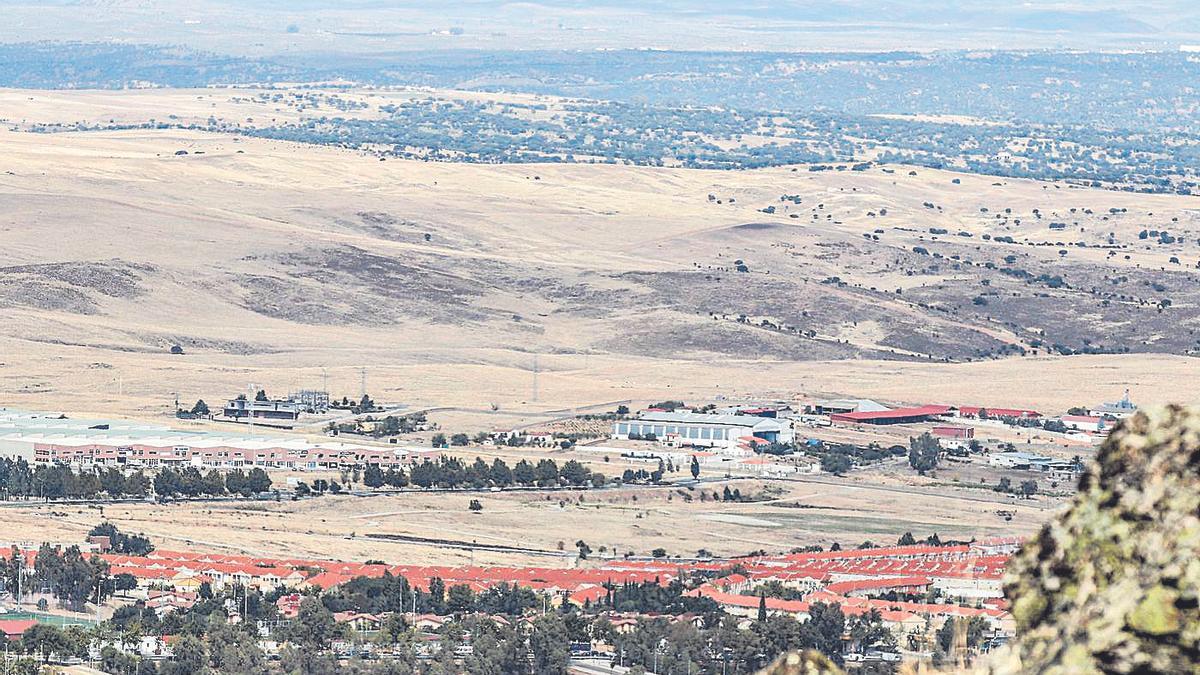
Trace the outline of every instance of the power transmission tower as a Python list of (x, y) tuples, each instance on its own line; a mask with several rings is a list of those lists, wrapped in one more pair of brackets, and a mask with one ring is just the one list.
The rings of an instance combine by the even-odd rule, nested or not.
[(533, 360), (532, 393), (531, 401), (535, 403), (538, 402), (539, 390), (539, 366), (538, 355), (534, 353)]

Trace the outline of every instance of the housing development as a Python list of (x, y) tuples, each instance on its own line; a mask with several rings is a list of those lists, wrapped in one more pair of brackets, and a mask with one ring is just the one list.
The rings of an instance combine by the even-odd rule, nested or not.
[(702, 0), (355, 0), (0, 0), (0, 675), (1200, 675), (1200, 408), (1200, 173), (1200, 4), (1192, 0), (759, 0), (749, 3)]
[[(798, 543), (785, 550), (755, 549), (751, 532), (773, 507), (805, 508), (813, 493), (787, 497), (791, 481), (888, 481), (878, 468), (953, 475), (967, 466), (1001, 516), (1013, 520), (1007, 500), (1062, 499), (1079, 473), (1082, 460), (1114, 425), (1137, 410), (1127, 394), (1118, 402), (1057, 413), (1026, 408), (806, 398), (738, 404), (658, 402), (637, 410), (561, 415), (542, 423), (470, 434), (443, 429), (420, 410), (381, 415), (375, 402), (334, 412), (327, 404), (250, 426), (236, 403), (217, 413), (181, 408), (175, 425), (7, 409), (0, 411), (0, 481), (10, 499), (121, 507), (133, 498), (191, 512), (214, 503), (234, 517), (242, 507), (319, 503), (329, 497), (355, 500), (352, 522), (373, 526), (373, 501), (426, 494), (444, 504), (460, 493), (470, 498), (470, 512), (486, 514), (506, 492), (540, 491), (561, 504), (654, 503), (663, 496), (727, 505), (708, 517), (750, 527), (715, 554), (708, 545), (693, 553), (625, 550), (604, 533), (578, 531), (576, 544), (547, 550), (533, 542), (465, 541), (455, 536), (350, 532), (344, 539), (427, 547), (442, 559), (456, 551), (470, 556), (466, 564), (430, 564), (419, 560), (255, 555), (190, 539), (185, 550), (129, 534), (99, 517), (86, 541), (20, 541), (4, 552), (9, 609), (24, 618), (28, 608), (64, 607), (59, 622), (93, 622), (95, 614), (124, 622), (143, 615), (140, 640), (116, 643), (89, 641), (78, 652), (91, 660), (173, 659), (180, 646), (179, 618), (221, 607), (228, 621), (254, 622), (258, 650), (268, 658), (283, 658), (305, 639), (297, 630), (308, 621), (327, 622), (330, 632), (314, 647), (336, 659), (364, 659), (396, 664), (470, 659), (479, 644), (456, 631), (481, 619), (513, 640), (564, 619), (573, 635), (567, 652), (529, 657), (561, 659), (560, 666), (623, 670), (623, 660), (656, 659), (654, 651), (637, 656), (636, 643), (655, 631), (683, 625), (700, 640), (719, 625), (751, 635), (776, 621), (814, 626), (837, 617), (824, 640), (777, 643), (775, 651), (811, 643), (851, 667), (872, 664), (889, 668), (904, 660), (986, 653), (1005, 644), (1016, 631), (1003, 584), (1006, 565), (1021, 541), (1015, 536), (953, 537), (907, 532), (891, 541)], [(74, 595), (59, 569), (71, 556), (83, 561), (78, 581), (91, 595)], [(40, 617), (0, 621), (10, 639), (21, 643)], [(675, 656), (710, 669), (730, 655), (683, 652)], [(764, 665), (777, 654), (762, 646), (744, 665)], [(256, 408), (280, 410), (293, 404), (261, 396)], [(739, 505), (757, 506), (760, 516), (739, 515)], [(534, 564), (498, 563), (505, 556)], [(474, 564), (477, 555), (498, 562)]]

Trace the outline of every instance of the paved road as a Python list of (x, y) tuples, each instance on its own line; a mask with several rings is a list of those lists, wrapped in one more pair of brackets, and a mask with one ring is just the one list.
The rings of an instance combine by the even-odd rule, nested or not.
[[(599, 658), (584, 657), (582, 658), (572, 658), (568, 667), (568, 672), (577, 675), (622, 675), (629, 671), (629, 667), (611, 666), (608, 659), (603, 657)], [(648, 675), (655, 675), (649, 671), (646, 671)]]

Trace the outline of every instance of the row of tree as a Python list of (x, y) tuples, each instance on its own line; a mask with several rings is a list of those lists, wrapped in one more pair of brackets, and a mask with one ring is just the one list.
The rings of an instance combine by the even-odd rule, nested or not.
[(180, 496), (187, 497), (210, 497), (232, 495), (247, 497), (271, 491), (272, 480), (265, 470), (255, 467), (248, 472), (236, 469), (223, 473), (215, 468), (203, 474), (197, 467), (186, 467), (181, 469), (165, 468), (159, 470), (153, 481), (154, 492), (160, 499)]
[(188, 497), (233, 495), (248, 496), (269, 491), (272, 484), (270, 477), (263, 469), (255, 467), (248, 472), (237, 469), (224, 473), (214, 469), (204, 474), (196, 467), (160, 469), (152, 480), (141, 470), (127, 474), (116, 467), (73, 469), (70, 465), (54, 464), (41, 464), (33, 466), (23, 459), (0, 459), (0, 495), (5, 499), (39, 499), (43, 500), (117, 498), (141, 498), (153, 494), (163, 497), (183, 496)]
[(504, 460), (498, 458), (489, 463), (477, 456), (472, 464), (455, 457), (442, 456), (435, 461), (427, 459), (406, 471), (401, 468), (383, 469), (377, 465), (371, 465), (364, 469), (362, 476), (363, 484), (370, 488), (415, 486), (423, 488), (476, 488), (522, 486), (555, 487), (560, 486), (603, 486), (607, 480), (602, 474), (591, 471), (578, 461), (569, 460), (560, 467), (553, 459), (543, 459), (534, 464), (522, 459), (511, 469)]
[(47, 464), (31, 465), (23, 458), (13, 459), (0, 459), (0, 494), (6, 499), (92, 499), (104, 496), (114, 498), (143, 497), (150, 493), (151, 482), (141, 471), (126, 475), (116, 468), (75, 471), (67, 465)]

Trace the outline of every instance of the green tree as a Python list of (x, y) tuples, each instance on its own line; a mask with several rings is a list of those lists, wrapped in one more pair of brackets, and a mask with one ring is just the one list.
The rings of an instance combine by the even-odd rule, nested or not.
[(827, 453), (821, 457), (821, 468), (825, 472), (840, 476), (853, 469), (853, 461), (846, 455), (837, 453)]
[(444, 581), (439, 577), (432, 577), (429, 582), (428, 589), (430, 604), (434, 612), (438, 614), (445, 614), (445, 597), (446, 589)]
[(892, 650), (898, 645), (895, 635), (883, 622), (881, 614), (878, 609), (873, 609), (867, 613), (851, 618), (849, 622), (849, 633), (852, 639), (859, 643), (861, 651), (884, 650)]
[(1027, 499), (1038, 492), (1038, 487), (1036, 481), (1032, 480), (1023, 480), (1020, 485), (1020, 490), (1023, 497)]
[(540, 674), (565, 673), (570, 660), (569, 639), (564, 619), (558, 613), (549, 613), (534, 621), (528, 638), (529, 650), (533, 656), (533, 671)]
[(518, 461), (513, 470), (513, 479), (517, 484), (524, 485), (532, 485), (537, 479), (537, 474), (531, 464), (527, 461), (523, 459)]
[(209, 406), (201, 399), (199, 399), (190, 410), (191, 414), (199, 416), (208, 416), (210, 412)]
[(560, 474), (556, 463), (550, 459), (541, 459), (538, 463), (534, 471), (537, 484), (544, 487), (549, 486), (556, 485)]
[(225, 484), (226, 490), (229, 494), (238, 495), (245, 497), (249, 497), (252, 493), (247, 482), (246, 474), (240, 469), (235, 469), (226, 473), (225, 478)]
[(233, 673), (256, 674), (268, 672), (266, 659), (253, 636), (238, 627), (224, 624), (209, 631), (206, 640), (210, 664), (214, 673)]
[(124, 475), (120, 470), (110, 467), (102, 472), (99, 477), (101, 490), (108, 494), (111, 497), (119, 497), (124, 495), (126, 490), (126, 481)]
[(164, 663), (160, 671), (165, 675), (201, 675), (209, 673), (207, 648), (201, 639), (193, 635), (183, 635), (172, 646), (173, 659)]
[(251, 493), (256, 494), (264, 493), (270, 491), (272, 485), (272, 481), (266, 471), (258, 467), (253, 467), (247, 475), (246, 487)]
[(151, 481), (139, 470), (126, 477), (124, 491), (127, 496), (136, 497), (145, 497), (150, 493), (151, 487)]
[(370, 488), (375, 489), (383, 486), (385, 483), (384, 473), (378, 465), (374, 464), (369, 464), (362, 473), (363, 484)]
[(5, 589), (9, 591), (19, 602), (21, 599), (16, 597), (21, 586), (21, 576), (22, 572), (25, 568), (25, 561), (21, 552), (15, 547), (13, 547), (9, 558), (3, 562), (3, 566), (0, 570), (0, 581), (2, 581)]
[(910, 466), (919, 473), (923, 475), (936, 469), (942, 449), (940, 442), (928, 432), (926, 432), (917, 437), (910, 438), (909, 458)]
[(839, 664), (842, 662), (842, 637), (845, 630), (845, 618), (839, 606), (835, 604), (814, 603), (810, 606), (809, 621), (804, 624), (813, 648), (817, 649)]
[(202, 490), (203, 494), (215, 496), (223, 496), (226, 492), (225, 480), (221, 472), (215, 469), (211, 469), (204, 477)]
[(100, 666), (103, 671), (115, 675), (137, 675), (138, 659), (134, 656), (123, 653), (111, 646), (104, 646), (101, 650), (100, 655), (101, 659)]
[(581, 486), (587, 484), (591, 476), (591, 472), (579, 462), (575, 460), (569, 460), (563, 466), (561, 470), (561, 477), (566, 480), (572, 485), (577, 486)]
[(389, 468), (384, 474), (384, 479), (386, 484), (392, 487), (401, 488), (408, 486), (409, 482), (408, 475), (401, 469)]
[(336, 623), (332, 614), (315, 596), (303, 600), (296, 618), (291, 625), (293, 638), (304, 645), (321, 650), (327, 649), (332, 641), (344, 634), (343, 628)]
[(464, 584), (452, 585), (448, 590), (446, 605), (448, 610), (455, 614), (472, 611), (474, 607), (475, 597), (473, 592), (470, 587)]
[(172, 497), (180, 494), (182, 487), (182, 482), (179, 474), (172, 469), (164, 468), (159, 470), (154, 479), (154, 490), (156, 495), (161, 499)]
[(514, 479), (513, 472), (502, 459), (496, 458), (493, 462), (489, 470), (489, 477), (492, 484), (498, 487), (506, 487), (512, 484)]
[(43, 623), (38, 623), (26, 629), (21, 636), (21, 645), (26, 653), (37, 655), (44, 663), (48, 663), (53, 656), (65, 657), (69, 644), (67, 639), (62, 630), (49, 624)]

